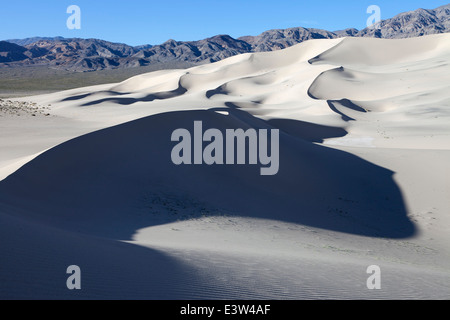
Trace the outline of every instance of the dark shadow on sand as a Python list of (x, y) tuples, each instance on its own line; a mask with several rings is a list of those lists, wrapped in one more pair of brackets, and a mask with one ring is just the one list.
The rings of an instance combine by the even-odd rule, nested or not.
[[(164, 300), (190, 299), (233, 298), (232, 290), (225, 292), (223, 288), (218, 288), (201, 277), (195, 276), (196, 272), (192, 267), (160, 251), (123, 242), (70, 232), (34, 222), (32, 218), (21, 217), (14, 210), (8, 213), (0, 205), (0, 251), (3, 257), (0, 267), (1, 282), (0, 293), (0, 300), (22, 299), (45, 300), (118, 299), (122, 300), (139, 299)], [(67, 267), (75, 264), (81, 268), (81, 290), (68, 290), (66, 283), (69, 276), (66, 272)]]
[[(131, 105), (138, 102), (150, 102), (156, 100), (163, 100), (172, 98), (180, 96), (188, 91), (181, 85), (181, 79), (178, 84), (178, 88), (170, 91), (165, 91), (149, 94), (141, 98), (121, 97), (117, 97), (117, 96), (130, 94), (128, 93), (120, 93), (112, 91), (105, 91), (109, 95), (114, 95), (115, 97), (104, 98), (87, 102), (81, 105), (82, 107), (91, 106), (97, 105), (103, 103), (110, 103), (122, 105)], [(70, 101), (83, 99), (88, 97), (93, 94), (81, 94), (83, 95), (74, 96), (63, 99), (62, 101)]]
[(125, 92), (109, 91), (100, 91), (98, 92), (93, 93), (89, 93), (78, 95), (72, 96), (62, 99), (61, 102), (70, 101), (75, 101), (83, 99), (94, 95), (102, 94), (112, 95), (117, 96), (130, 94), (127, 92), (123, 93)]
[(342, 111), (339, 110), (339, 107), (348, 108), (348, 109), (360, 112), (366, 113), (367, 111), (361, 107), (357, 105), (350, 100), (346, 99), (343, 99), (339, 100), (327, 100), (328, 105), (332, 111), (342, 116), (340, 117), (345, 121), (355, 121), (355, 119), (347, 115)]
[[(408, 218), (401, 192), (393, 179), (393, 172), (373, 164), (351, 154), (312, 143), (328, 138), (345, 135), (343, 130), (286, 119), (264, 121), (236, 108), (218, 108), (213, 110), (173, 112), (155, 115), (81, 136), (53, 148), (37, 157), (0, 183), (0, 202), (27, 210), (53, 224), (68, 229), (113, 239), (129, 240), (139, 228), (209, 215), (231, 215), (278, 220), (352, 234), (375, 237), (398, 238), (411, 237), (415, 232), (415, 226)], [(176, 143), (171, 141), (172, 132), (181, 127), (193, 132), (193, 121), (203, 121), (203, 129), (216, 128), (223, 132), (227, 129), (280, 129), (280, 165), (278, 174), (273, 176), (260, 176), (260, 165), (174, 165), (171, 159), (171, 152)], [(218, 114), (219, 110), (228, 111), (229, 115)]]

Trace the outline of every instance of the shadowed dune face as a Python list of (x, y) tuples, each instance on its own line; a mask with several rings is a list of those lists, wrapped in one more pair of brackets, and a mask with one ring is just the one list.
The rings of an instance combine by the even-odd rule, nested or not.
[[(121, 105), (131, 105), (138, 102), (150, 102), (156, 100), (161, 100), (168, 99), (180, 96), (187, 92), (187, 90), (179, 84), (178, 88), (174, 90), (149, 94), (142, 98), (120, 97), (116, 97), (104, 98), (97, 100), (85, 103), (80, 106), (85, 107), (100, 104), (106, 102), (113, 103)], [(90, 93), (76, 96), (73, 96), (63, 99), (62, 102), (67, 101), (80, 100), (99, 93), (89, 94)], [(105, 91), (104, 94), (112, 96), (120, 96), (130, 94), (128, 93), (120, 93), (112, 91)]]
[(292, 137), (296, 137), (310, 142), (322, 143), (325, 139), (333, 137), (334, 138), (346, 136), (347, 133), (343, 128), (327, 126), (296, 120), (286, 119), (270, 119), (266, 122), (275, 128), (279, 129)]
[[(415, 233), (415, 227), (407, 217), (401, 193), (392, 178), (393, 173), (348, 153), (320, 146), (310, 142), (346, 134), (340, 129), (316, 125), (312, 133), (310, 124), (294, 120), (276, 119), (266, 122), (238, 109), (224, 108), (215, 110), (172, 112), (152, 116), (102, 130), (73, 139), (46, 152), (27, 164), (0, 183), (0, 201), (7, 205), (14, 205), (51, 224), (86, 233), (124, 240), (131, 239), (136, 230), (149, 226), (208, 215), (231, 215), (287, 221), (342, 232), (368, 236), (398, 238), (409, 237)], [(227, 129), (269, 129), (280, 128), (280, 166), (278, 174), (273, 176), (260, 176), (260, 165), (174, 165), (171, 160), (171, 152), (176, 143), (171, 141), (171, 134), (175, 129), (184, 128), (193, 133), (193, 121), (203, 121), (203, 129), (216, 128), (223, 132)], [(228, 116), (215, 111), (228, 111)]]

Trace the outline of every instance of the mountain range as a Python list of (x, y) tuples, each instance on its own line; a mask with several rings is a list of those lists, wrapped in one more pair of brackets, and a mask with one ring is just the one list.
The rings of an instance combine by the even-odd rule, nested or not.
[(381, 21), (373, 27), (360, 30), (352, 28), (331, 32), (325, 30), (299, 27), (286, 29), (269, 30), (257, 36), (245, 36), (235, 39), (228, 35), (219, 35), (196, 41), (176, 41), (171, 39), (160, 45), (151, 45), (133, 46), (96, 39), (62, 38), (37, 37), (33, 38), (0, 41), (0, 67), (11, 67), (33, 65), (44, 65), (54, 68), (80, 72), (107, 69), (128, 68), (151, 65), (157, 63), (175, 62), (204, 63), (218, 61), (228, 57), (244, 53), (273, 51), (286, 48), (311, 39), (331, 39), (343, 37), (370, 37), (392, 39), (416, 37), (430, 34), (445, 33), (450, 31), (450, 3), (433, 10), (420, 9), (413, 11), (402, 13), (390, 19)]

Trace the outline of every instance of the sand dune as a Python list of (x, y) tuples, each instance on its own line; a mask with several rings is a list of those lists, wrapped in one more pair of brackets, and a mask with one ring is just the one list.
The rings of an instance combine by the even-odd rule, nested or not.
[[(183, 70), (159, 71), (134, 77), (121, 83), (82, 88), (29, 98), (41, 105), (50, 106), (50, 117), (13, 116), (1, 115), (0, 125), (7, 130), (7, 136), (0, 137), (0, 231), (0, 250), (5, 262), (0, 264), (0, 298), (61, 298), (236, 299), (393, 298), (408, 299), (433, 298), (446, 299), (450, 296), (449, 207), (450, 186), (446, 178), (450, 172), (450, 93), (448, 89), (450, 53), (449, 34), (442, 34), (414, 39), (390, 40), (348, 38), (332, 40), (314, 40), (280, 51), (239, 55), (216, 63)], [(203, 121), (204, 128), (231, 129), (280, 129), (280, 166), (277, 176), (260, 176), (258, 167), (250, 165), (174, 165), (171, 160), (171, 133), (178, 128), (192, 129), (194, 121)], [(83, 271), (83, 290), (74, 293), (65, 288), (65, 267), (77, 263)], [(374, 263), (382, 268), (382, 290), (366, 289), (366, 267)]]

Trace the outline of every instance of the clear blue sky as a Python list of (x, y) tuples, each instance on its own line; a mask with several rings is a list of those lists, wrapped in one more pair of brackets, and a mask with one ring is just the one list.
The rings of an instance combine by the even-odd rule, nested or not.
[[(257, 35), (266, 30), (299, 26), (326, 29), (332, 31), (352, 27), (363, 29), (369, 16), (366, 12), (368, 6), (374, 4), (380, 6), (382, 19), (389, 18), (399, 13), (420, 8), (432, 9), (448, 3), (447, 1), (427, 0), (350, 0), (344, 1), (322, 0), (277, 0), (273, 1), (263, 0), (136, 0), (119, 1), (109, 0), (15, 0), (13, 1), (2, 1), (0, 8), (0, 39), (22, 38), (36, 36), (55, 36), (89, 38), (96, 38), (133, 45), (146, 44), (159, 44), (169, 39), (182, 40), (197, 40), (218, 34), (228, 34), (234, 37), (249, 35)], [(68, 5), (77, 4), (81, 9), (81, 30), (69, 30), (66, 26), (66, 21), (69, 16), (66, 12)]]

